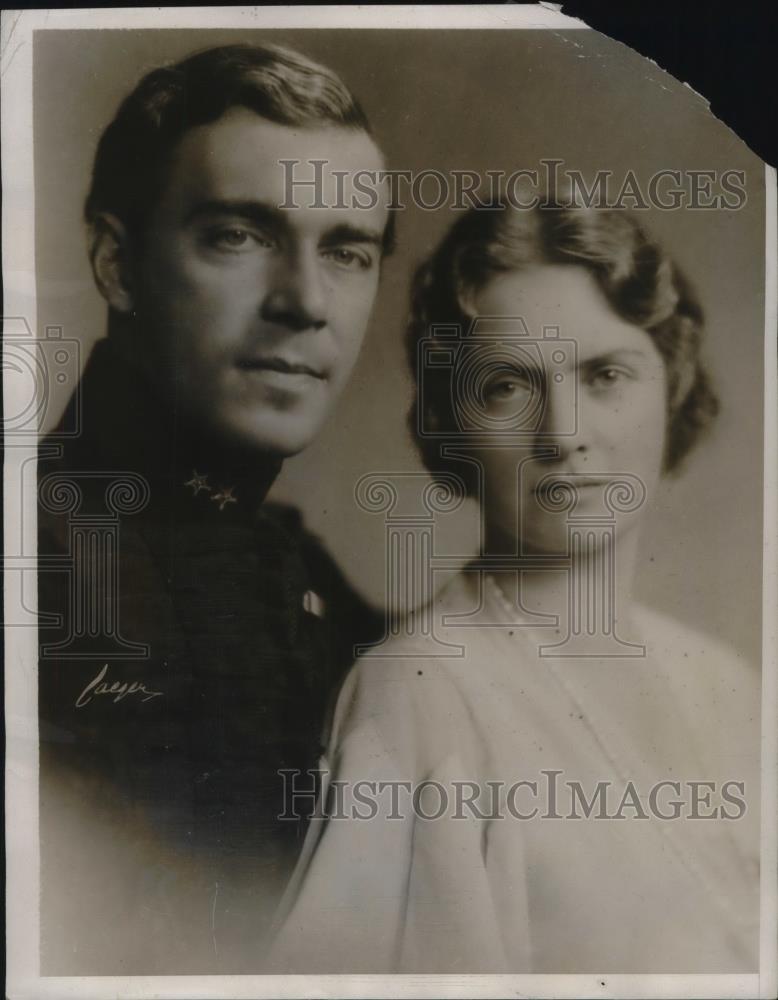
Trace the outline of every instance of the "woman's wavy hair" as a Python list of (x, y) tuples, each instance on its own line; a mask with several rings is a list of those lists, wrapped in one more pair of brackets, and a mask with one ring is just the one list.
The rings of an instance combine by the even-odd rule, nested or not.
[(461, 442), (452, 399), (450, 370), (423, 363), (435, 346), (451, 352), (451, 340), (436, 339), (435, 328), (456, 326), (464, 337), (474, 317), (466, 302), (494, 276), (538, 264), (572, 264), (586, 267), (593, 276), (617, 315), (649, 333), (664, 361), (668, 380), (664, 472), (674, 471), (718, 412), (718, 402), (700, 356), (704, 311), (688, 281), (658, 243), (651, 238), (634, 217), (620, 210), (577, 207), (550, 197), (531, 210), (511, 206), (501, 199), (472, 208), (454, 224), (435, 251), (417, 270), (413, 284), (411, 314), (406, 333), (407, 354), (416, 387), (409, 422), (427, 469), (434, 475), (455, 470), (471, 493), (475, 485), (462, 462), (452, 462), (443, 457), (441, 443)]

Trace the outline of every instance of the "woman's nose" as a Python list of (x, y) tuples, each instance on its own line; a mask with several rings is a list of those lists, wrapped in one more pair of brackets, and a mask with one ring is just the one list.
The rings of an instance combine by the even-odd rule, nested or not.
[(563, 371), (556, 371), (549, 374), (545, 389), (542, 412), (540, 416), (539, 425), (538, 443), (553, 446), (558, 450), (560, 457), (573, 452), (587, 450), (587, 429), (583, 416), (579, 391), (574, 374)]

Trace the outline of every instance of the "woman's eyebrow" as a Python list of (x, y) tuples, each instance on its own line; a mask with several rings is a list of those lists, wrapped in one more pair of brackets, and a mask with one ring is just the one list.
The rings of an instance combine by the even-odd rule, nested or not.
[(614, 348), (610, 350), (599, 352), (596, 354), (579, 358), (578, 367), (583, 368), (603, 363), (617, 361), (646, 361), (649, 357), (649, 353), (640, 348)]

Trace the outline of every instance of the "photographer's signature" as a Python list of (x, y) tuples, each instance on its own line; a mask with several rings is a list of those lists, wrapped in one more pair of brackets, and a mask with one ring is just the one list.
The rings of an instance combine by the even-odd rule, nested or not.
[(144, 702), (163, 695), (163, 692), (150, 690), (140, 681), (134, 681), (130, 682), (105, 679), (110, 665), (105, 664), (99, 672), (85, 687), (75, 701), (75, 707), (80, 708), (85, 707), (95, 698), (99, 696), (108, 696), (113, 698), (113, 702), (117, 703), (130, 695), (141, 695), (140, 701)]

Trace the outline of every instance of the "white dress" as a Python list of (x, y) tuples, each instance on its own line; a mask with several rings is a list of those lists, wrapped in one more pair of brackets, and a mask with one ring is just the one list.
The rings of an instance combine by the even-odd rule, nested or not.
[[(450, 796), (441, 819), (424, 819), (441, 811), (442, 792), (428, 787), (414, 814), (407, 796), (392, 804), (386, 793), (373, 796), (374, 818), (324, 818), (312, 824), (268, 960), (268, 971), (311, 973), (363, 972), (468, 973), (726, 973), (756, 971), (758, 965), (759, 783), (759, 673), (730, 649), (654, 612), (642, 610), (634, 616), (647, 647), (646, 658), (542, 659), (477, 572), (459, 574), (435, 601), (434, 620), (465, 613), (481, 606), (496, 627), (445, 628), (445, 640), (463, 645), (462, 657), (431, 656), (423, 640), (407, 637), (358, 662), (341, 691), (325, 766), (330, 773), (328, 813), (370, 815), (369, 792), (355, 795), (356, 782), (437, 782)], [(456, 781), (480, 788), (477, 809), (452, 807)], [(571, 788), (576, 781), (593, 807), (588, 818)], [(673, 816), (672, 800), (680, 800), (681, 819)], [(333, 782), (343, 782), (333, 808)], [(602, 781), (605, 805), (593, 794)], [(507, 808), (506, 789), (513, 787), (512, 809)]]

